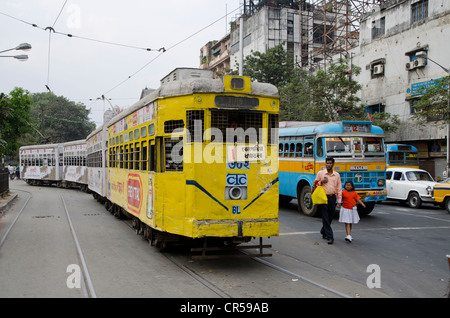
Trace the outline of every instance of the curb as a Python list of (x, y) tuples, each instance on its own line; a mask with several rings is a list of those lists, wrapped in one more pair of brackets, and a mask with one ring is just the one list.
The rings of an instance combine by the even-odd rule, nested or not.
[(11, 192), (3, 198), (0, 197), (0, 218), (2, 213), (3, 214), (4, 214), (8, 208), (17, 197), (18, 196), (17, 193)]

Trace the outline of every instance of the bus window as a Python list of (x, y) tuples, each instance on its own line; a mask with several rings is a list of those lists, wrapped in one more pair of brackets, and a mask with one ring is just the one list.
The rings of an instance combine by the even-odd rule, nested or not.
[(293, 143), (290, 144), (289, 153), (289, 157), (294, 157), (295, 153), (295, 144)]
[(317, 157), (323, 157), (323, 138), (318, 138), (317, 141)]
[(313, 143), (309, 142), (308, 142), (306, 143), (305, 144), (305, 157), (309, 157), (313, 156)]
[(284, 145), (284, 157), (288, 157), (289, 148), (289, 144), (287, 143), (285, 144)]
[(281, 143), (279, 143), (279, 157), (283, 157), (282, 156), (284, 149), (284, 145)]
[(364, 137), (363, 140), (364, 145), (365, 155), (373, 155), (377, 153), (383, 153), (384, 156), (384, 154), (383, 143), (382, 138), (372, 137)]
[(362, 147), (361, 144), (361, 139), (359, 138), (353, 138), (353, 142), (352, 146), (355, 153), (357, 152), (361, 152)]
[(296, 147), (295, 152), (296, 152), (295, 156), (298, 157), (302, 157), (302, 145), (300, 142), (296, 144)]

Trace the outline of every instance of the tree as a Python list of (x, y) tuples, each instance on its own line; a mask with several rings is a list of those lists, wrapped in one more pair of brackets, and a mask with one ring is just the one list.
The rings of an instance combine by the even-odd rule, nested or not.
[(435, 86), (425, 87), (421, 90), (423, 94), (418, 101), (414, 103), (415, 110), (413, 117), (420, 125), (433, 123), (439, 126), (444, 126), (450, 124), (450, 76), (447, 76), (434, 81)]
[(0, 93), (0, 155), (10, 155), (17, 151), (19, 146), (18, 141), (19, 137), (31, 129), (30, 122), (30, 109), (32, 102), (29, 92), (21, 88), (16, 88), (7, 95)]
[(292, 59), (283, 48), (283, 43), (267, 50), (266, 53), (256, 52), (251, 52), (253, 53), (244, 59), (243, 74), (252, 78), (260, 82), (270, 83), (278, 87), (281, 87), (287, 84), (292, 78), (294, 66)]
[(281, 100), (280, 111), (282, 120), (292, 120), (315, 121), (330, 121), (360, 119), (364, 117), (364, 110), (362, 106), (358, 104), (360, 100), (356, 94), (361, 89), (360, 85), (348, 75), (358, 75), (360, 72), (360, 68), (352, 65), (351, 69), (348, 64), (348, 60), (343, 59), (339, 59), (337, 63), (332, 63), (327, 70), (320, 70), (315, 73), (309, 73), (303, 70), (296, 70), (289, 84), (281, 89)]
[(89, 115), (90, 111), (86, 109), (85, 105), (71, 101), (62, 96), (57, 96), (52, 93), (36, 93), (32, 95), (33, 103), (31, 110), (31, 115), (34, 120), (35, 131), (27, 138), (31, 138), (31, 143), (35, 143), (36, 138), (41, 143), (59, 143), (83, 139), (95, 129), (95, 123), (89, 121)]

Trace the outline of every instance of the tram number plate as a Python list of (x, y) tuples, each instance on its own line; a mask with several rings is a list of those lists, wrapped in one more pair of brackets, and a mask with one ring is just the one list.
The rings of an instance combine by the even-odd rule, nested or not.
[(232, 214), (241, 214), (240, 206), (233, 206), (232, 209)]
[(226, 177), (226, 185), (229, 186), (246, 186), (247, 184), (247, 174), (227, 174)]

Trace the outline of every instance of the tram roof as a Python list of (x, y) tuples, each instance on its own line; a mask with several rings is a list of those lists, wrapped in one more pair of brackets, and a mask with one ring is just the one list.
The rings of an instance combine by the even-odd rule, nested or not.
[[(199, 93), (220, 93), (239, 94), (239, 92), (233, 92), (225, 91), (223, 79), (195, 78), (190, 78), (184, 80), (174, 81), (163, 85), (159, 88), (150, 93), (134, 104), (119, 114), (114, 117), (107, 123), (107, 127), (111, 126), (119, 120), (125, 117), (139, 109), (147, 105), (158, 98), (165, 97), (189, 95)], [(251, 82), (252, 88), (251, 95), (260, 96), (268, 96), (279, 97), (279, 93), (277, 88), (273, 85), (267, 83)]]
[(313, 135), (323, 133), (338, 133), (343, 134), (343, 124), (366, 124), (370, 123), (371, 129), (371, 133), (380, 134), (384, 134), (383, 130), (380, 127), (372, 125), (372, 123), (367, 121), (340, 121), (338, 122), (284, 122), (280, 123), (280, 127), (279, 136), (285, 136), (308, 135), (308, 134)]
[(51, 148), (55, 148), (59, 146), (61, 144), (43, 144), (39, 145), (34, 145), (24, 146), (20, 147), (20, 150), (37, 149)]

